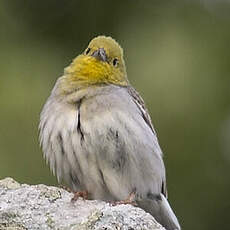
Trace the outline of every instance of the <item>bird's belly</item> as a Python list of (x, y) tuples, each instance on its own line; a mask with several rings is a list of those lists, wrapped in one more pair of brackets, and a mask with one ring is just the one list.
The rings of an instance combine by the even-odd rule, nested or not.
[(137, 122), (122, 112), (118, 113), (104, 112), (97, 116), (82, 109), (79, 117), (79, 110), (71, 108), (62, 109), (56, 113), (50, 113), (45, 116), (44, 125), (41, 133), (43, 138), (43, 150), (52, 170), (57, 176), (59, 180), (63, 179), (73, 190), (88, 190), (91, 199), (112, 200), (116, 200), (125, 199), (134, 189), (141, 195), (147, 194), (150, 191), (158, 193), (160, 189), (158, 185), (160, 180), (157, 166), (159, 159), (156, 154), (153, 154), (155, 150), (152, 144), (152, 134)]
[[(131, 192), (135, 190), (140, 196), (145, 195), (150, 191), (158, 193), (160, 188), (159, 188), (157, 180), (160, 181), (156, 167), (156, 173), (154, 173), (154, 161), (157, 163), (158, 159), (154, 159), (153, 152), (154, 151), (152, 143), (149, 139), (148, 133), (143, 132), (143, 128), (133, 120), (126, 116), (126, 114), (120, 114), (117, 117), (113, 115), (104, 113), (89, 120), (82, 119), (81, 124), (82, 132), (84, 136), (84, 140), (81, 146), (82, 151), (78, 151), (77, 154), (81, 164), (84, 169), (84, 179), (83, 179), (85, 186), (94, 199), (113, 199), (117, 200), (126, 199)], [(152, 187), (155, 180), (156, 187)]]

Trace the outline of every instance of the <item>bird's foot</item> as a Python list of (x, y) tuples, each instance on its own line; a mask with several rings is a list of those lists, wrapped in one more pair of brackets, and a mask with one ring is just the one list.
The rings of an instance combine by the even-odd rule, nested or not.
[(82, 200), (87, 200), (88, 198), (88, 191), (84, 190), (85, 191), (79, 191), (75, 192), (68, 187), (64, 185), (59, 185), (59, 187), (69, 192), (74, 194), (73, 199), (72, 197), (71, 202), (74, 202), (78, 200), (78, 198), (82, 197), (84, 199)]
[(84, 190), (85, 191), (80, 191), (74, 192), (74, 196), (71, 200), (71, 202), (73, 202), (77, 201), (80, 196), (81, 198), (82, 196), (83, 200), (87, 200), (88, 198), (88, 191)]
[(119, 205), (122, 204), (129, 204), (135, 206), (137, 206), (137, 202), (136, 204), (135, 199), (136, 194), (137, 193), (134, 192), (130, 193), (130, 194), (127, 199), (118, 201), (112, 201), (109, 203), (113, 206)]
[(73, 193), (73, 191), (68, 187), (64, 185), (59, 185), (59, 187), (65, 190), (70, 193)]

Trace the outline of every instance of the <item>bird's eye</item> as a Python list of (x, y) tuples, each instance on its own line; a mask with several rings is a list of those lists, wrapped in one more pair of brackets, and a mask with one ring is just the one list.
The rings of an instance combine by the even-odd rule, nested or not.
[(113, 66), (117, 67), (116, 66), (118, 65), (118, 60), (119, 59), (115, 58), (113, 60)]
[(89, 54), (89, 53), (91, 49), (89, 48), (87, 48), (87, 50), (85, 52), (86, 55)]

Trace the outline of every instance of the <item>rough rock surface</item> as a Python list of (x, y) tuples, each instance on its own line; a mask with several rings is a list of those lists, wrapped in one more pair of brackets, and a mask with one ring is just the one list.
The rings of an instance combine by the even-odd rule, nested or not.
[(63, 189), (55, 187), (43, 185), (34, 185), (20, 184), (12, 179), (10, 178), (6, 178), (0, 181), (0, 230), (35, 230), (39, 229), (74, 230), (155, 230), (165, 230), (155, 220), (151, 215), (146, 213), (142, 209), (134, 207), (130, 205), (123, 205), (113, 206), (101, 201), (85, 201), (80, 198), (77, 202), (73, 203), (70, 201), (73, 196), (72, 194)]

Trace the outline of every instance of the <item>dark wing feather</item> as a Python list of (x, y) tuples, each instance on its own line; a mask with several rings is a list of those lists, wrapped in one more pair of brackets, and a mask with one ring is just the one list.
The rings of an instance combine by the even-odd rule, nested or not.
[(143, 117), (143, 118), (148, 125), (151, 129), (154, 134), (155, 136), (156, 134), (156, 133), (153, 127), (151, 120), (151, 118), (146, 107), (144, 103), (144, 101), (139, 94), (133, 87), (130, 86), (127, 88), (130, 95), (137, 106), (141, 112)]
[[(127, 89), (129, 94), (132, 98), (135, 103), (139, 109), (141, 113), (143, 118), (147, 124), (151, 129), (154, 135), (156, 135), (156, 133), (152, 124), (151, 119), (151, 118), (145, 105), (144, 101), (139, 94), (132, 86), (128, 86)], [(162, 181), (162, 194), (164, 194), (167, 199), (167, 194), (166, 181)]]

